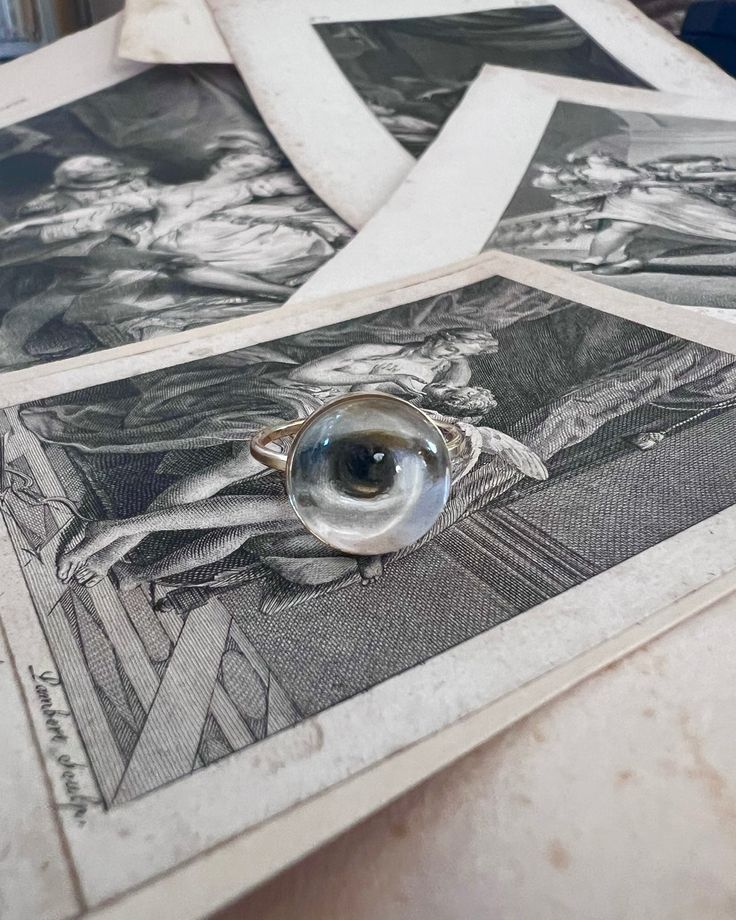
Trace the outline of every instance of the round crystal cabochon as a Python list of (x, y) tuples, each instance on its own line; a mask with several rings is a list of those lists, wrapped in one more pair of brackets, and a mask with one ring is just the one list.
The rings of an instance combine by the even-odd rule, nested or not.
[(287, 471), (287, 486), (292, 506), (303, 523), (315, 536), (341, 551), (353, 554), (383, 554), (412, 544), (429, 530), (443, 509), (451, 489), (451, 468), (449, 452), (441, 432), (421, 411), (401, 399), (378, 393), (360, 393), (340, 398), (322, 408), (305, 422), (290, 450)]

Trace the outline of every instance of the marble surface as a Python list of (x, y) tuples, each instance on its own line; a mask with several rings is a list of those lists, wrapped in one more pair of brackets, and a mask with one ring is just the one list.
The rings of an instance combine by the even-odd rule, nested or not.
[(736, 907), (736, 599), (728, 599), (589, 680), (509, 730), (219, 915), (216, 920), (376, 920), (623, 920), (734, 920)]

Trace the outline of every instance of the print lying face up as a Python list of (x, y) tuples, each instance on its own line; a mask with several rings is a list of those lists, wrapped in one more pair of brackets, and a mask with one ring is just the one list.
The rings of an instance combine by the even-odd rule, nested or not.
[[(269, 128), (300, 173), (325, 202), (353, 227), (362, 227), (385, 205), (461, 100), (485, 64), (502, 65), (623, 86), (644, 86), (717, 98), (733, 94), (733, 84), (719, 69), (660, 28), (626, 0), (559, 0), (554, 4), (526, 0), (405, 0), (398, 5), (387, 0), (276, 0), (266, 3), (243, 0), (218, 0), (210, 4), (213, 20), (228, 46), (218, 37), (220, 51), (231, 54)], [(144, 57), (182, 53), (171, 41), (150, 38), (155, 32), (142, 26), (151, 4), (140, 3), (131, 13), (130, 49), (139, 37)], [(178, 2), (150, 9), (151, 19), (182, 17)], [(196, 53), (200, 45), (193, 43), (183, 53)], [(484, 141), (488, 148), (498, 132), (492, 132)]]
[[(116, 776), (109, 776), (88, 722), (86, 743), (107, 805), (127, 800), (307, 717), (522, 613), (736, 503), (736, 357), (504, 279), (492, 277), (439, 296), (200, 361), (4, 410), (3, 514), (41, 623), (58, 659), (73, 710), (82, 703), (64, 669), (83, 667), (122, 755)], [(416, 545), (386, 556), (357, 558), (329, 549), (304, 531), (290, 509), (279, 474), (265, 470), (249, 455), (250, 438), (263, 425), (304, 417), (337, 395), (366, 388), (391, 393), (460, 424), (466, 437), (449, 503), (430, 533)], [(104, 623), (111, 616), (146, 624), (147, 651), (163, 666), (186, 619), (201, 606), (214, 604), (203, 660), (213, 661), (214, 708), (190, 737), (200, 739), (184, 760), (138, 762), (149, 742), (145, 700), (137, 699)], [(542, 460), (550, 472), (547, 480), (525, 478)], [(243, 731), (233, 731), (233, 712)]]
[(358, 277), (369, 256), (380, 279), (429, 269), (439, 261), (465, 259), (485, 250), (499, 250), (581, 272), (588, 278), (657, 300), (692, 307), (733, 310), (732, 280), (736, 269), (736, 105), (724, 99), (697, 99), (497, 67), (485, 67), (436, 140), (415, 166), (410, 179), (357, 237), (319, 276), (321, 295)]
[(0, 132), (0, 370), (8, 370), (135, 342), (273, 308), (285, 300), (349, 238), (348, 228), (313, 196), (285, 160), (255, 112), (244, 87), (233, 67), (156, 68), (104, 90)]
[(649, 116), (641, 112), (560, 101), (551, 116), (546, 131), (499, 224), (487, 242), (487, 248), (496, 248), (589, 274), (597, 280), (668, 302), (716, 308), (733, 309), (733, 278), (736, 271), (736, 123), (661, 114)]
[(318, 24), (314, 26), (351, 84), (388, 131), (412, 154), (418, 156), (432, 141), (484, 64), (494, 64), (631, 86), (648, 85), (605, 52), (574, 22), (552, 5), (517, 9), (484, 10), (464, 14), (356, 22)]

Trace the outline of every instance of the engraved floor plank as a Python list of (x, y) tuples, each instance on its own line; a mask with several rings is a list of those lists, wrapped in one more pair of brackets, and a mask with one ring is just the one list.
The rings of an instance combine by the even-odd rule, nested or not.
[(237, 751), (249, 745), (254, 741), (255, 737), (243, 720), (235, 706), (220, 683), (216, 682), (211, 703), (211, 712), (233, 750)]
[[(253, 742), (255, 737), (222, 686), (218, 681), (215, 685), (211, 703), (211, 713), (234, 751), (240, 750)], [(172, 643), (177, 643), (182, 627), (181, 617), (169, 610), (159, 610), (152, 612), (163, 631)]]
[(44, 618), (45, 629), (51, 643), (60, 673), (63, 677), (63, 685), (73, 711), (75, 719), (85, 743), (94, 773), (104, 799), (109, 804), (112, 800), (124, 771), (124, 761), (110, 729), (103, 709), (90, 677), (85, 660), (60, 602)]
[[(121, 595), (121, 600), (127, 611), (133, 625), (142, 641), (148, 656), (154, 663), (161, 663), (167, 660), (173, 648), (172, 639), (164, 629), (144, 593), (139, 587), (134, 590), (126, 592)], [(172, 638), (175, 643), (179, 632)]]
[(116, 796), (117, 803), (127, 801), (190, 772), (194, 764), (203, 727), (209, 711), (220, 664), (230, 628), (230, 617), (220, 605), (208, 604), (190, 612), (184, 625)]
[[(150, 706), (158, 687), (158, 676), (115, 590), (106, 579), (88, 591), (101, 622), (143, 707)], [(14, 431), (8, 440), (8, 461), (24, 456), (43, 494), (49, 496), (65, 496), (64, 489), (36, 437), (22, 426), (15, 408), (3, 410)], [(31, 560), (24, 566), (24, 574), (31, 588), (36, 606), (41, 609), (50, 609), (66, 588), (56, 577), (56, 561), (62, 537), (58, 532), (40, 551), (41, 561)], [(71, 519), (71, 513), (61, 505), (53, 505), (53, 514), (61, 526)], [(22, 538), (16, 528), (9, 528), (17, 549), (23, 546)]]
[[(239, 649), (268, 688), (268, 720), (267, 735), (296, 723), (300, 717), (298, 710), (265, 661), (237, 621), (233, 619), (231, 637)], [(221, 603), (215, 600), (209, 603)]]

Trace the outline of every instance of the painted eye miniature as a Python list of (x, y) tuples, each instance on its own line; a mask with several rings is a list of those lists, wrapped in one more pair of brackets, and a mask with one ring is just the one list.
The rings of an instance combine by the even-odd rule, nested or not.
[[(250, 446), (254, 457), (266, 465), (285, 472), (287, 490), (292, 507), (306, 528), (321, 541), (345, 553), (372, 555), (389, 553), (415, 542), (430, 530), (445, 506), (452, 486), (451, 453), (463, 439), (462, 432), (452, 424), (435, 422), (421, 410), (399, 398), (378, 392), (353, 393), (330, 402), (308, 418), (261, 431)], [(286, 452), (273, 446), (273, 442), (293, 435), (293, 441)]]

